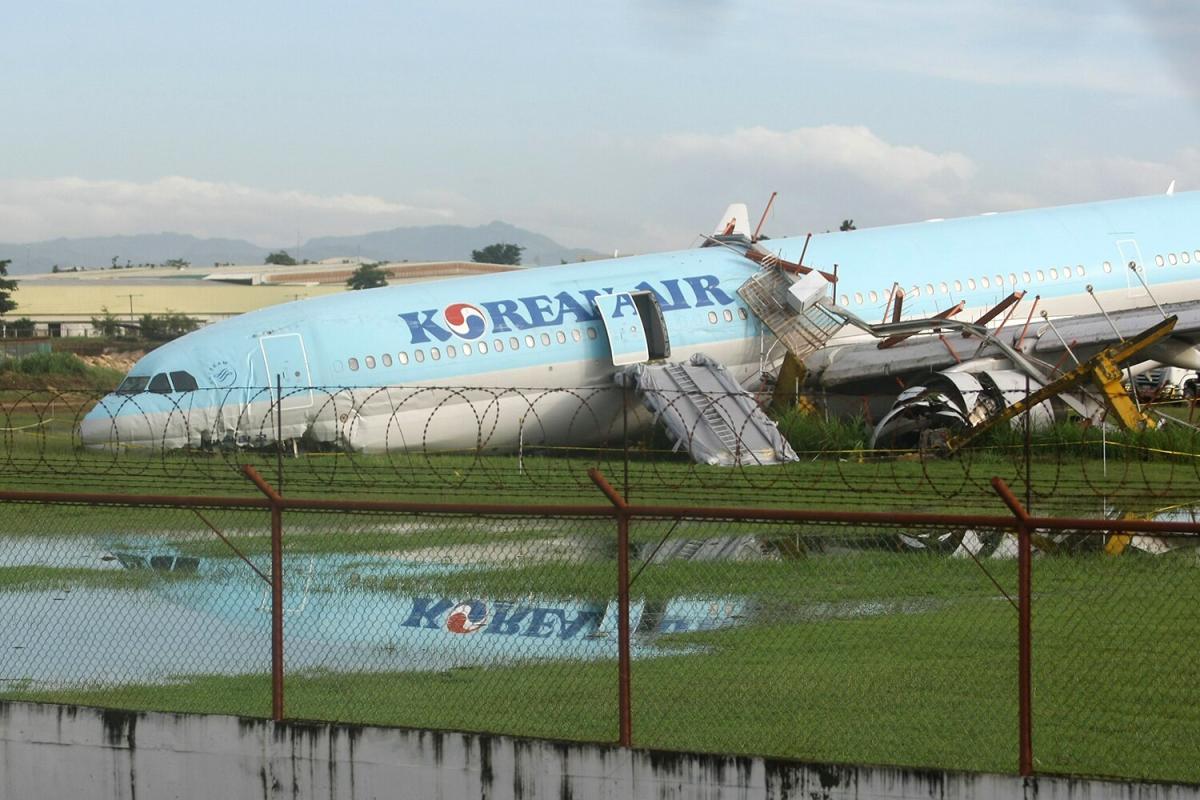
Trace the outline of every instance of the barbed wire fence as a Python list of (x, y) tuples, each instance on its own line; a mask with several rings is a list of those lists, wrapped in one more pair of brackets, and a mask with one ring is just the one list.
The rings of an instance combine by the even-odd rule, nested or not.
[(1, 490), (2, 698), (494, 732), (670, 749), (1020, 773), (1048, 772), (1195, 781), (1200, 718), (1193, 654), (1200, 637), (1196, 574), (1200, 526), (1193, 520), (1033, 517), (1003, 480), (992, 485), (1000, 513), (811, 508), (728, 507), (640, 503), (592, 467), (591, 502), (543, 503), (392, 501), (283, 494), (250, 465), (239, 496), (190, 496)]
[[(176, 395), (106, 395), (86, 390), (5, 390), (0, 393), (0, 462), (9, 485), (181, 493), (242, 491), (241, 464), (251, 463), (292, 494), (322, 495), (332, 489), (362, 497), (385, 496), (576, 500), (593, 493), (586, 469), (601, 468), (641, 502), (738, 502), (839, 507), (867, 493), (899, 510), (948, 506), (963, 510), (994, 502), (989, 480), (1003, 475), (1035, 510), (1072, 515), (1165, 514), (1195, 501), (1200, 478), (1200, 438), (1193, 400), (1153, 407), (1170, 420), (1158, 430), (1115, 432), (1100, 424), (1070, 422), (1024, 431), (1025, 417), (950, 455), (918, 445), (871, 447), (869, 420), (787, 409), (775, 413), (779, 428), (795, 450), (795, 461), (767, 469), (746, 458), (727, 468), (695, 463), (688, 455), (693, 430), (668, 435), (632, 391), (613, 386), (555, 390), (465, 387), (203, 389)], [(668, 407), (695, 400), (679, 392), (668, 395)], [(961, 416), (979, 405), (979, 398), (966, 398)], [(931, 414), (943, 413), (948, 402), (941, 399)]]

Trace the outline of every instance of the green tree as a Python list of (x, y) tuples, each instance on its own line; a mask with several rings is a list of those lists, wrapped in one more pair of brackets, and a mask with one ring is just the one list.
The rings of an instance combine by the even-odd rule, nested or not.
[(17, 303), (11, 297), (12, 293), (16, 291), (17, 287), (17, 282), (11, 279), (7, 279), (7, 269), (12, 260), (0, 260), (0, 317), (17, 307)]
[(842, 232), (856, 230), (856, 226), (853, 219), (844, 219), (841, 224), (839, 230)]
[(297, 261), (284, 250), (270, 252), (263, 263), (268, 264), (289, 266), (296, 265)]
[(514, 244), (506, 243), (496, 243), (477, 250), (472, 250), (472, 258), (473, 262), (512, 265), (521, 265), (521, 254), (525, 248)]
[(200, 320), (190, 317), (178, 312), (167, 311), (165, 314), (157, 316), (150, 314), (142, 315), (140, 322), (140, 330), (142, 338), (150, 341), (161, 342), (177, 338), (200, 327)]
[(107, 306), (102, 306), (102, 317), (91, 317), (91, 323), (93, 327), (101, 336), (109, 338), (115, 338), (121, 336), (125, 330), (124, 326), (113, 313), (109, 310)]
[(347, 287), (351, 290), (356, 290), (376, 288), (388, 285), (388, 274), (382, 267), (380, 261), (372, 263), (364, 263), (357, 268), (346, 281)]
[(29, 338), (34, 336), (35, 330), (35, 324), (29, 317), (21, 317), (11, 324), (14, 335), (20, 338)]
[(191, 263), (181, 258), (176, 258), (174, 259), (170, 259), (165, 262), (165, 267), (180, 269), (184, 268), (190, 265)]

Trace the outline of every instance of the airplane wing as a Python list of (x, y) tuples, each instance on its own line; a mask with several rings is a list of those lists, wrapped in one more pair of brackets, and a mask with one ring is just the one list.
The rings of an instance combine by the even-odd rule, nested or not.
[[(993, 332), (996, 338), (1012, 344), (1036, 361), (1052, 367), (1070, 358), (1065, 352), (1067, 345), (1081, 362), (1114, 343), (1140, 333), (1171, 314), (1179, 318), (1170, 338), (1146, 351), (1146, 357), (1191, 369), (1200, 369), (1200, 358), (1193, 349), (1200, 341), (1200, 304), (1181, 303), (1164, 306), (1162, 314), (1152, 306), (1123, 311), (1076, 316), (1049, 321), (1035, 320), (1026, 329), (1024, 321), (1012, 322)], [(864, 391), (873, 385), (897, 390), (897, 379), (906, 386), (928, 374), (951, 368), (966, 370), (973, 361), (983, 369), (996, 359), (1007, 358), (1000, 348), (954, 331), (946, 331), (940, 334), (923, 334), (882, 350), (874, 339), (842, 345), (832, 344), (805, 358), (809, 380), (827, 390)]]

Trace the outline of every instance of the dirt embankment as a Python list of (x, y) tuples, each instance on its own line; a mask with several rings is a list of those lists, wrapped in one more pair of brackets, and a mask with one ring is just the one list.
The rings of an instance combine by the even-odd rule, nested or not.
[(126, 375), (136, 362), (146, 354), (144, 350), (126, 351), (106, 353), (95, 355), (79, 355), (80, 359), (90, 366), (112, 369)]

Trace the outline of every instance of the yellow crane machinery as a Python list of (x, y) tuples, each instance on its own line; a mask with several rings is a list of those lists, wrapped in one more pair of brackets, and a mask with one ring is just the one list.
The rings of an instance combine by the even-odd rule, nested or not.
[(812, 402), (801, 391), (806, 375), (806, 369), (802, 361), (788, 350), (780, 367), (771, 400), (771, 409), (778, 414), (794, 408), (805, 414), (815, 413), (816, 409)]
[(1177, 317), (1172, 316), (1141, 333), (1107, 348), (1026, 397), (1007, 406), (1004, 410), (969, 428), (944, 440), (939, 447), (949, 453), (955, 452), (987, 431), (1014, 418), (1040, 403), (1058, 395), (1086, 381), (1090, 381), (1099, 391), (1112, 415), (1127, 429), (1140, 430), (1157, 427), (1156, 421), (1143, 413), (1134, 403), (1122, 383), (1123, 375), (1119, 365), (1139, 352), (1169, 335), (1177, 322)]

